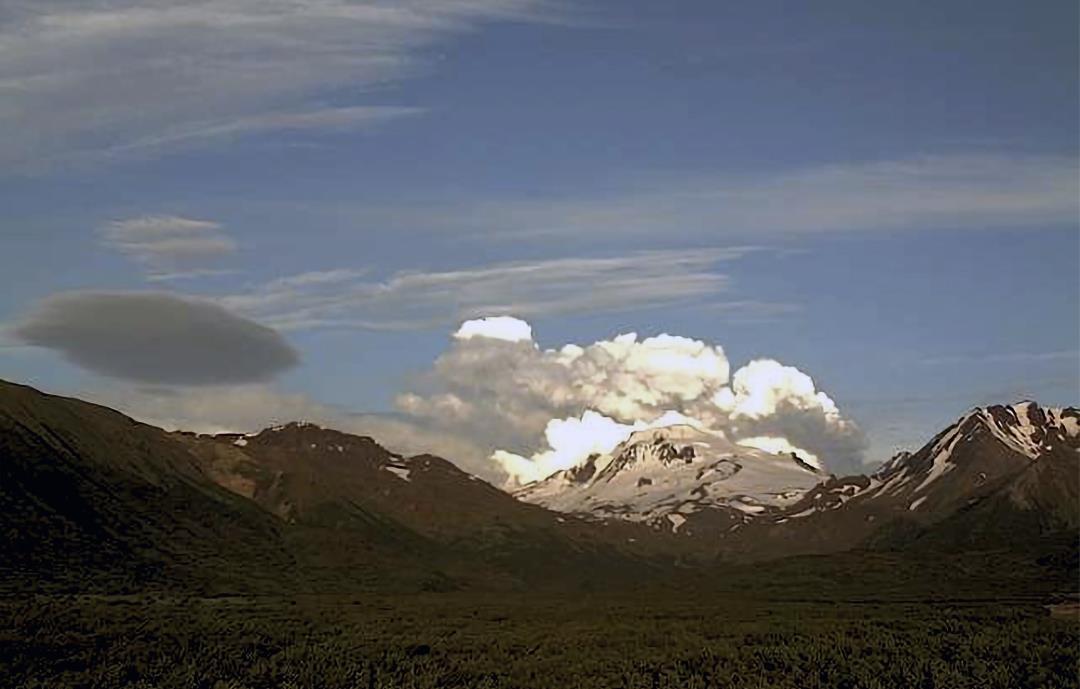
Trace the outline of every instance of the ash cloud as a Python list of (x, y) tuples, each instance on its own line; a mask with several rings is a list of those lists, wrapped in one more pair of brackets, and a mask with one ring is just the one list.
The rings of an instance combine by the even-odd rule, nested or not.
[(808, 460), (838, 474), (859, 468), (866, 440), (856, 423), (845, 417), (826, 393), (817, 389), (811, 377), (796, 368), (768, 359), (755, 360), (734, 371), (721, 345), (667, 334), (643, 338), (632, 332), (582, 346), (570, 343), (558, 349), (541, 349), (532, 338), (529, 324), (504, 316), (497, 321), (481, 320), (467, 322), (458, 330), (450, 346), (421, 381), (422, 390), (398, 396), (398, 409), (426, 424), (477, 439), (492, 448), (491, 468), (513, 485), (530, 482), (581, 462), (592, 452), (606, 452), (636, 429), (684, 423), (719, 431), (732, 440), (772, 451), (795, 451)]
[(45, 298), (14, 330), (14, 335), (24, 343), (55, 350), (72, 362), (88, 370), (110, 377), (143, 383), (179, 385), (208, 385), (264, 381), (299, 363), (298, 354), (277, 331), (236, 315), (216, 304), (159, 293), (74, 292)]

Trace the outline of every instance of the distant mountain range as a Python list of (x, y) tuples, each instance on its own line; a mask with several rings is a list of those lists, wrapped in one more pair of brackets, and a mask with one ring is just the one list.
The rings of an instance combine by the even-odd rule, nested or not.
[(592, 455), (584, 466), (562, 471), (516, 491), (517, 498), (560, 511), (643, 522), (689, 535), (705, 533), (720, 537), (748, 525), (767, 525), (774, 531), (804, 531), (799, 522), (833, 521), (840, 518), (868, 524), (859, 532), (877, 531), (883, 521), (899, 520), (925, 526), (996, 496), (1020, 511), (1036, 511), (1048, 524), (1076, 525), (1078, 456), (1080, 445), (1080, 413), (1076, 408), (1044, 409), (1032, 401), (1013, 405), (975, 409), (944, 430), (917, 453), (899, 453), (870, 476), (828, 477), (795, 454), (776, 455), (731, 443), (719, 435), (685, 425), (638, 431), (608, 455)]
[(1080, 516), (1080, 415), (1076, 408), (1044, 409), (1033, 403), (973, 410), (913, 454), (899, 454), (870, 476), (832, 477), (794, 455), (775, 455), (730, 443), (721, 436), (683, 425), (638, 432), (610, 453), (509, 494), (432, 455), (405, 457), (386, 450), (374, 440), (297, 422), (249, 435), (204, 435), (163, 431), (106, 408), (0, 381), (0, 553), (0, 586), (11, 588), (133, 588), (181, 586), (202, 590), (450, 589), (460, 587), (559, 587), (601, 580), (608, 586), (689, 566), (866, 549), (1007, 549), (1034, 553), (1074, 551)]

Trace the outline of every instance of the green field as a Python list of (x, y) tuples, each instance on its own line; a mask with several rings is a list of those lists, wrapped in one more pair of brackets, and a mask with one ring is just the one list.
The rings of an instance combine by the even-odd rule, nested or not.
[(1050, 615), (1048, 603), (1075, 600), (1076, 563), (1018, 558), (1001, 551), (939, 557), (863, 552), (746, 565), (687, 570), (620, 588), (592, 578), (579, 587), (501, 591), (220, 594), (165, 588), (129, 592), (33, 593), (0, 587), (0, 685), (3, 689), (48, 688), (354, 689), (463, 687), (673, 689), (718, 688), (801, 689), (845, 687), (1014, 689), (1080, 687), (1080, 622), (1076, 615)]
[(124, 687), (289, 688), (581, 687), (642, 688), (746, 687), (807, 689), (815, 687), (974, 687), (981, 688), (1076, 687), (1080, 630), (1076, 620), (1051, 617), (1044, 607), (1023, 601), (872, 601), (785, 600), (776, 602), (728, 594), (705, 599), (642, 591), (635, 594), (562, 596), (440, 594), (343, 596), (176, 598), (163, 596), (64, 596), (5, 598), (0, 605), (0, 674), (8, 688)]

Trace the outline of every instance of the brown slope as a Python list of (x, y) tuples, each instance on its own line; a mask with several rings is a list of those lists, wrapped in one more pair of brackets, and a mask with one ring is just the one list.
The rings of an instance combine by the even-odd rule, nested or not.
[(73, 588), (112, 588), (180, 585), (234, 590), (284, 587), (326, 590), (461, 585), (570, 585), (608, 573), (629, 579), (653, 568), (638, 556), (651, 533), (638, 525), (608, 525), (568, 518), (525, 504), (433, 456), (405, 458), (391, 454), (371, 440), (296, 423), (249, 438), (169, 433), (133, 420), (105, 407), (41, 393), (28, 387), (0, 382), (0, 551), (0, 581), (19, 588), (38, 589), (50, 582)]
[(0, 552), (0, 579), (27, 584), (81, 586), (92, 581), (114, 586), (142, 586), (154, 581), (207, 581), (206, 572), (221, 580), (236, 574), (242, 561), (284, 570), (291, 560), (279, 544), (279, 525), (270, 515), (207, 480), (186, 449), (159, 429), (136, 422), (112, 410), (76, 400), (43, 394), (31, 388), (0, 381)]
[(463, 556), (532, 583), (563, 579), (577, 570), (606, 567), (616, 558), (628, 576), (639, 571), (638, 565), (651, 568), (640, 558), (667, 552), (668, 538), (641, 524), (607, 523), (578, 516), (562, 515), (522, 502), (443, 459), (430, 455), (405, 457), (386, 450), (371, 438), (352, 435), (306, 423), (290, 423), (252, 435), (186, 436), (186, 441), (209, 474), (221, 485), (251, 499), (282, 518), (295, 529), (354, 530), (377, 524), (383, 533), (410, 534), (411, 544), (440, 559), (442, 568), (461, 571)]

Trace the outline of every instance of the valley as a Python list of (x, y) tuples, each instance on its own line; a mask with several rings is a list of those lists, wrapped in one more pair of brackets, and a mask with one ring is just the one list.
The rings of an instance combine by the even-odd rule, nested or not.
[(432, 455), (403, 456), (369, 439), (298, 421), (250, 434), (203, 435), (162, 431), (103, 407), (0, 382), (0, 671), (12, 687), (241, 687), (793, 687), (1075, 687), (1080, 621), (1067, 614), (1077, 595), (1077, 411), (1026, 404), (972, 411), (914, 453), (899, 455), (870, 476), (830, 477), (795, 455), (773, 455), (680, 426), (638, 432), (607, 457), (592, 457), (585, 471), (559, 473), (512, 495)]

